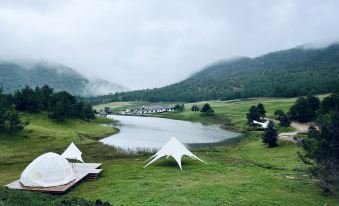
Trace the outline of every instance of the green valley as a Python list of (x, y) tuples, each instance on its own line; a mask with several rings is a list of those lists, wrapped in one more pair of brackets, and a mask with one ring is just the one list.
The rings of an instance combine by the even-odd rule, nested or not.
[[(32, 205), (42, 199), (48, 198), (51, 204), (63, 199), (82, 198), (93, 201), (100, 199), (109, 202), (114, 205), (133, 205), (137, 204), (164, 205), (180, 205), (184, 204), (201, 205), (338, 205), (338, 194), (323, 195), (317, 178), (312, 175), (305, 164), (298, 159), (297, 152), (302, 149), (295, 143), (283, 141), (279, 141), (279, 147), (269, 148), (262, 143), (262, 131), (246, 131), (246, 113), (249, 107), (260, 102), (264, 104), (270, 117), (278, 107), (286, 111), (294, 102), (295, 98), (260, 98), (254, 99), (227, 101), (215, 101), (209, 102), (215, 111), (217, 118), (196, 114), (190, 111), (191, 104), (185, 104), (186, 108), (182, 113), (178, 112), (163, 114), (161, 117), (209, 123), (218, 123), (238, 131), (244, 131), (242, 138), (235, 143), (218, 146), (197, 148), (192, 151), (206, 161), (209, 165), (203, 165), (187, 158), (183, 160), (184, 171), (179, 171), (173, 160), (162, 160), (150, 167), (143, 169), (146, 160), (151, 155), (147, 153), (127, 154), (108, 146), (105, 146), (95, 140), (118, 132), (117, 130), (103, 126), (78, 120), (67, 120), (59, 125), (44, 114), (35, 115), (23, 113), (31, 122), (24, 130), (11, 136), (2, 134), (0, 138), (1, 160), (1, 173), (0, 184), (4, 185), (18, 178), (22, 171), (29, 162), (40, 154), (49, 151), (62, 152), (71, 141), (75, 142), (84, 153), (86, 162), (103, 162), (103, 176), (95, 181), (85, 181), (75, 187), (64, 196), (53, 196), (43, 194), (24, 192), (11, 192), (4, 199), (0, 199), (5, 204), (10, 203), (14, 205), (28, 205)], [(19, 196), (23, 199), (19, 202), (15, 199)], [(7, 194), (5, 189), (1, 189), (2, 194)], [(125, 103), (115, 105), (121, 108)]]

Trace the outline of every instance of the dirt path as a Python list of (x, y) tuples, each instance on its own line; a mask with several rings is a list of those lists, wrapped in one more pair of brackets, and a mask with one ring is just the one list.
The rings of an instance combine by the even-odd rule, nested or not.
[[(292, 120), (291, 127), (294, 127), (296, 130), (292, 132), (279, 133), (278, 138), (282, 140), (288, 141), (297, 142), (294, 138), (297, 134), (302, 133), (307, 133), (308, 131), (309, 126), (313, 125), (315, 124), (311, 122), (309, 123), (301, 123), (293, 121)], [(272, 120), (276, 123), (278, 123), (278, 121), (276, 120)]]
[(280, 133), (279, 135), (279, 139), (280, 139), (288, 141), (296, 142), (296, 140), (294, 138), (297, 134), (302, 133), (306, 133), (308, 130), (308, 126), (309, 128), (310, 124), (304, 124), (296, 122), (292, 122), (291, 125), (293, 127), (297, 130), (293, 132)]

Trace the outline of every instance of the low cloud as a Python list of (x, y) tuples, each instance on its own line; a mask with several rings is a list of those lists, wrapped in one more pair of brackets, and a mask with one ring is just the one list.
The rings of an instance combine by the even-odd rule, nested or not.
[(327, 40), (336, 38), (339, 33), (339, 14), (337, 10), (339, 6), (339, 1), (332, 0), (326, 1), (293, 0), (275, 1), (264, 0), (252, 1), (228, 1), (220, 0), (206, 1), (202, 0), (166, 1), (148, 0), (144, 1), (124, 0), (80, 0), (60, 0), (56, 1), (38, 0), (17, 1), (3, 0), (0, 4), (0, 58), (11, 59), (16, 58), (41, 59), (60, 63), (69, 66), (90, 77), (95, 76), (118, 83), (132, 89), (159, 87), (173, 83), (183, 79), (214, 61), (235, 56), (246, 56), (253, 57), (272, 51), (284, 49), (305, 43), (323, 39)]
[(320, 40), (309, 43), (302, 45), (302, 48), (305, 49), (323, 49), (328, 47), (334, 44), (339, 44), (339, 38), (336, 38), (334, 39)]

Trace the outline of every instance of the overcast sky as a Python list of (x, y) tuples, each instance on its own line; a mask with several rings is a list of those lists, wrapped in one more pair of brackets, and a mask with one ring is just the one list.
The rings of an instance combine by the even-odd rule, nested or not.
[(231, 1), (225, 0), (76, 0), (0, 0), (0, 59), (31, 59), (52, 61), (64, 64), (90, 77), (95, 76), (118, 83), (133, 89), (150, 88), (164, 86), (182, 80), (212, 62), (236, 56), (245, 56), (254, 57), (272, 51), (290, 48), (307, 42), (322, 41), (328, 41), (339, 38), (339, 1), (329, 0), (274, 0), (235, 0)]

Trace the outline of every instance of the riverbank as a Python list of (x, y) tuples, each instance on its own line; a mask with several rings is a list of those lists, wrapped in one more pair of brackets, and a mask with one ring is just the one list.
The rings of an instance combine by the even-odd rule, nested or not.
[[(227, 118), (234, 128), (244, 129), (244, 136), (238, 144), (205, 147), (191, 150), (199, 157), (208, 163), (208, 166), (186, 158), (183, 159), (183, 171), (179, 171), (174, 161), (164, 158), (144, 170), (143, 167), (150, 154), (144, 153), (129, 155), (120, 152), (111, 147), (104, 146), (91, 138), (113, 132), (110, 128), (90, 123), (72, 121), (59, 125), (42, 116), (34, 117), (29, 126), (24, 131), (13, 138), (1, 136), (0, 141), (0, 163), (1, 171), (0, 184), (4, 185), (18, 178), (24, 167), (40, 153), (49, 151), (62, 152), (67, 146), (70, 139), (74, 140), (84, 154), (86, 162), (103, 162), (103, 176), (95, 181), (89, 181), (83, 182), (75, 187), (67, 194), (50, 198), (45, 194), (34, 193), (34, 196), (42, 196), (46, 199), (81, 198), (94, 201), (98, 199), (108, 201), (114, 205), (299, 205), (339, 205), (339, 195), (335, 193), (329, 196), (323, 196), (318, 180), (309, 171), (307, 166), (299, 160), (297, 154), (301, 149), (297, 144), (285, 141), (279, 141), (279, 147), (273, 148), (267, 148), (262, 142), (261, 136), (263, 132), (246, 131), (246, 122), (245, 115), (249, 107), (260, 102), (264, 103), (269, 116), (273, 115), (274, 110), (280, 108), (286, 111), (295, 99), (270, 99), (265, 98), (243, 101), (224, 102), (214, 101), (210, 102), (213, 108), (221, 118)], [(186, 120), (201, 121), (199, 120), (207, 118), (191, 112), (188, 104), (185, 111), (174, 115)], [(21, 199), (27, 203), (35, 199)], [(15, 197), (24, 198), (28, 195), (19, 195)]]
[[(234, 100), (224, 101), (207, 101), (191, 103), (186, 103), (184, 111), (180, 112), (179, 111), (149, 114), (141, 115), (144, 116), (148, 116), (180, 120), (195, 122), (200, 122), (204, 124), (219, 124), (221, 128), (233, 131), (239, 132), (243, 132), (252, 129), (247, 126), (246, 114), (251, 106), (256, 105), (259, 103), (263, 103), (267, 111), (267, 118), (274, 118), (274, 111), (278, 109), (282, 109), (283, 111), (287, 112), (290, 106), (295, 102), (296, 98), (251, 98), (249, 99)], [(194, 105), (198, 105), (201, 109), (204, 103), (209, 103), (212, 108), (214, 109), (215, 113), (214, 115), (205, 115), (198, 112), (192, 112), (190, 108)], [(119, 103), (115, 103), (116, 107), (112, 106), (111, 108), (115, 113), (131, 105), (139, 105), (145, 103), (131, 102), (125, 105), (124, 102)], [(291, 127), (285, 128), (281, 128), (277, 125), (280, 132), (289, 132), (295, 130)], [(102, 108), (102, 105), (98, 105), (93, 108)]]

